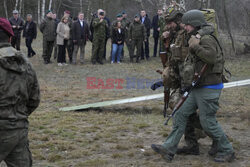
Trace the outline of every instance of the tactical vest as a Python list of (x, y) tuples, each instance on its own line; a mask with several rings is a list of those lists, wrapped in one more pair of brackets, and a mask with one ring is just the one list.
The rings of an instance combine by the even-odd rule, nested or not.
[[(201, 78), (199, 85), (199, 86), (212, 85), (222, 83), (222, 77), (224, 66), (224, 62), (225, 62), (223, 54), (223, 52), (218, 41), (216, 37), (212, 35), (205, 35), (201, 37), (201, 41), (204, 40), (208, 39), (212, 39), (216, 44), (216, 48), (215, 48), (217, 52), (215, 63), (216, 64), (208, 64), (208, 67), (205, 72)], [(205, 64), (200, 58), (189, 51), (188, 55), (184, 63), (184, 82), (185, 86), (190, 86), (193, 80), (194, 74), (200, 72), (202, 68)]]

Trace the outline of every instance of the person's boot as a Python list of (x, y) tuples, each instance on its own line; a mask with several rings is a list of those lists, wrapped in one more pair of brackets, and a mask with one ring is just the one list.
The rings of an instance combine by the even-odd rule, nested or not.
[(133, 59), (134, 58), (130, 57), (130, 63), (133, 63)]
[(161, 145), (152, 144), (151, 147), (155, 152), (161, 155), (163, 159), (167, 162), (171, 162), (174, 157), (174, 154), (173, 154), (169, 152)]
[(232, 162), (236, 157), (235, 158), (235, 153), (233, 152), (229, 153), (228, 153), (224, 155), (217, 154), (215, 158), (214, 159), (215, 162)]
[(199, 150), (199, 146), (198, 145), (196, 146), (190, 146), (192, 147), (188, 146), (185, 146), (181, 148), (178, 148), (176, 154), (180, 154), (191, 155), (199, 155), (200, 154)]
[(218, 142), (213, 140), (212, 145), (209, 151), (208, 152), (209, 155), (211, 156), (215, 156), (218, 151), (218, 147), (217, 146)]

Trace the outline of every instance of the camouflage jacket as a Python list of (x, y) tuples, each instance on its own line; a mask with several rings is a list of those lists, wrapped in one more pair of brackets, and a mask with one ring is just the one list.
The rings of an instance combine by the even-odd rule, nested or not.
[(147, 37), (146, 29), (144, 25), (140, 23), (142, 22), (138, 21), (140, 22), (135, 22), (135, 21), (130, 25), (129, 32), (129, 39), (140, 39), (145, 40)]
[(93, 38), (96, 39), (94, 38), (99, 39), (106, 39), (106, 34), (107, 36), (106, 32), (107, 34), (108, 25), (107, 21), (104, 19), (101, 23), (99, 18), (95, 18), (93, 21), (93, 25), (94, 31)]
[(43, 36), (44, 40), (49, 41), (54, 41), (56, 36), (56, 25), (55, 21), (51, 18), (46, 17), (42, 22), (40, 26), (40, 30), (43, 34)]
[(7, 43), (0, 43), (0, 75), (1, 73), (0, 82), (0, 130), (13, 129), (24, 128), (28, 128), (28, 117), (38, 106), (40, 102), (40, 91), (39, 86), (35, 72), (25, 56), (20, 52), (17, 51), (13, 48)]

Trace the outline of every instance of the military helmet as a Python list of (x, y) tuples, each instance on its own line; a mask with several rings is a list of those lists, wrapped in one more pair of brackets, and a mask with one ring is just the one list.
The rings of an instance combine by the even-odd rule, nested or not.
[(184, 24), (191, 25), (195, 27), (197, 27), (202, 26), (207, 24), (205, 20), (204, 15), (200, 10), (191, 10), (185, 13), (184, 14), (182, 18), (182, 23)]
[(178, 10), (174, 10), (170, 12), (165, 18), (166, 23), (172, 22), (173, 21), (177, 23), (178, 22), (180, 22), (183, 15), (183, 13), (182, 13)]

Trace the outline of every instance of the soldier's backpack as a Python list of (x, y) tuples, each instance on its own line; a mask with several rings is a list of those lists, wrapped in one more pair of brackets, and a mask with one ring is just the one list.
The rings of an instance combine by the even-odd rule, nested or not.
[(214, 36), (218, 38), (218, 26), (216, 20), (216, 11), (213, 9), (201, 9), (201, 11), (204, 15), (205, 19), (207, 22), (207, 23), (212, 24), (215, 29)]

